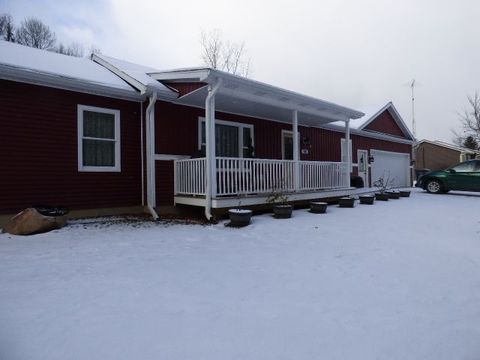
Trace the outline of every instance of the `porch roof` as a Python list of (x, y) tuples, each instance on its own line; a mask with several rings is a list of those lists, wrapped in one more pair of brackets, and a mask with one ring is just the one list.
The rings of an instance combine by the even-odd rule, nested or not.
[[(222, 84), (215, 98), (216, 111), (232, 113), (277, 121), (292, 122), (292, 111), (297, 110), (299, 124), (310, 126), (320, 125), (336, 121), (361, 118), (364, 114), (358, 111), (319, 99), (294, 92), (267, 84), (221, 71), (208, 68), (191, 68), (149, 73), (152, 78), (169, 84), (198, 82), (213, 85), (220, 80)], [(208, 89), (206, 85), (176, 99), (174, 103), (204, 108)]]

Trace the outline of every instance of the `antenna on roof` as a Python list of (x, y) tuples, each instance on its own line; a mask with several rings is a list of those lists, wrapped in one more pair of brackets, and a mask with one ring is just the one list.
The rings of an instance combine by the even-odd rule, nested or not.
[(414, 137), (415, 139), (416, 137), (416, 132), (415, 113), (415, 97), (414, 93), (415, 87), (415, 79), (412, 79), (411, 84), (410, 82), (411, 92), (412, 110), (412, 130)]

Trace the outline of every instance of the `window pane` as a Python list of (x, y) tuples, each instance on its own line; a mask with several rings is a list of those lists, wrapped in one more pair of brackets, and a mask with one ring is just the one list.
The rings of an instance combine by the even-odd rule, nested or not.
[(290, 133), (284, 133), (284, 158), (287, 160), (293, 160), (293, 135)]
[(243, 157), (246, 158), (253, 158), (254, 156), (254, 150), (252, 142), (251, 132), (251, 128), (243, 128)]
[(206, 125), (204, 121), (201, 121), (201, 144), (205, 144), (206, 142), (206, 131), (205, 129)]
[(83, 136), (88, 137), (102, 138), (115, 139), (115, 118), (113, 114), (103, 113), (88, 111), (84, 111), (83, 115), (84, 131)]
[(216, 124), (216, 155), (222, 157), (239, 157), (239, 131), (238, 127), (226, 125)]
[(474, 162), (466, 162), (453, 167), (453, 169), (457, 172), (473, 172), (474, 170)]
[(111, 141), (97, 140), (83, 139), (83, 166), (109, 166), (111, 167), (115, 166), (115, 142)]

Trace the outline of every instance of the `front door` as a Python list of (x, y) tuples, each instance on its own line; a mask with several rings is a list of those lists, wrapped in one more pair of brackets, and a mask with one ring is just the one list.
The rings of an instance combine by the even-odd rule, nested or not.
[(365, 187), (369, 187), (368, 174), (368, 151), (366, 150), (358, 150), (357, 153), (358, 170), (358, 174), (362, 179)]

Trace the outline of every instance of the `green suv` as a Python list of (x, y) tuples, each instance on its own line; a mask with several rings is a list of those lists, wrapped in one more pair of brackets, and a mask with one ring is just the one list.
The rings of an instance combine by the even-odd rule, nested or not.
[(420, 177), (417, 182), (416, 186), (424, 189), (431, 193), (444, 193), (451, 190), (468, 191), (480, 191), (480, 160), (472, 160), (464, 162), (442, 171), (436, 171), (430, 172)]

